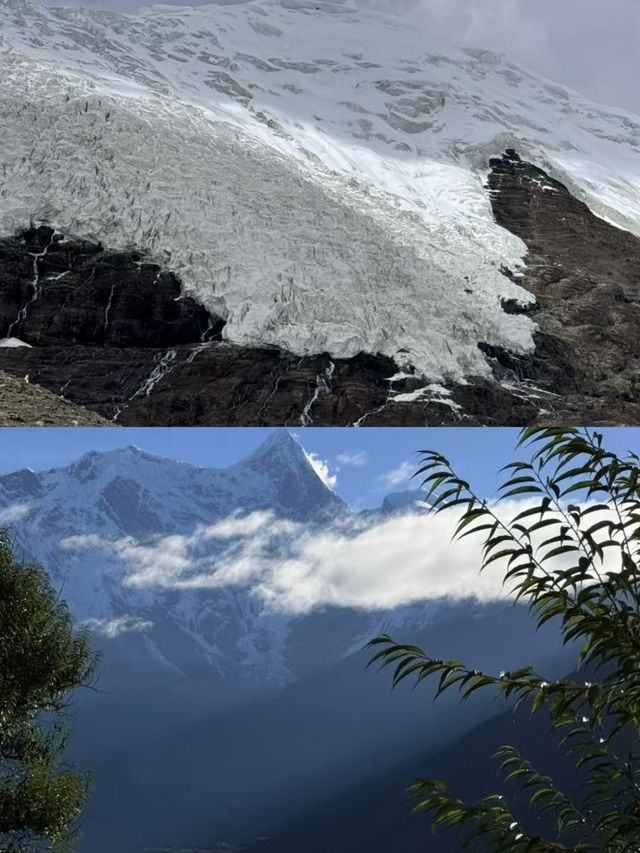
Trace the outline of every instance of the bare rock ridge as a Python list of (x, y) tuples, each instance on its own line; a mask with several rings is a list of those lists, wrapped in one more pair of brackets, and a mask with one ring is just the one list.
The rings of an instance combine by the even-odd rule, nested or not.
[[(535, 295), (536, 303), (526, 309), (538, 325), (535, 353), (526, 358), (480, 343), (480, 347), (493, 368), (494, 381), (468, 376), (468, 384), (450, 385), (447, 395), (418, 375), (389, 380), (400, 372), (389, 357), (366, 353), (350, 359), (333, 359), (326, 353), (303, 357), (271, 347), (245, 347), (223, 341), (224, 318), (211, 315), (191, 297), (182, 296), (180, 280), (136, 251), (114, 252), (95, 244), (56, 233), (52, 227), (37, 226), (22, 234), (0, 240), (0, 337), (17, 339), (30, 346), (0, 347), (0, 369), (22, 376), (114, 422), (132, 425), (435, 425), (452, 423), (510, 425), (544, 422), (640, 423), (640, 341), (635, 333), (640, 319), (640, 239), (595, 216), (569, 189), (510, 149), (492, 160), (487, 185), (496, 222), (523, 240), (528, 249), (524, 270), (503, 272)], [(521, 306), (505, 301), (502, 308), (509, 314), (523, 310)]]
[(585, 420), (616, 424), (637, 423), (640, 415), (640, 342), (637, 331), (640, 320), (640, 239), (594, 215), (587, 205), (575, 198), (566, 186), (553, 179), (541, 169), (521, 160), (516, 152), (510, 149), (500, 158), (492, 159), (488, 185), (496, 222), (522, 239), (529, 248), (524, 275), (516, 279), (537, 297), (532, 315), (538, 326), (535, 354), (526, 360), (483, 346), (494, 365), (494, 374), (500, 379), (511, 375), (560, 396), (546, 405), (553, 419), (563, 421)]

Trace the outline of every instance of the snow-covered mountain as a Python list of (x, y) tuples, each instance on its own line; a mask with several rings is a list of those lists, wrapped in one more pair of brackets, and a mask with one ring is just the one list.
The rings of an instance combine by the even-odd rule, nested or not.
[(528, 305), (533, 297), (500, 269), (517, 271), (527, 250), (523, 242), (495, 222), (485, 185), (490, 159), (511, 148), (549, 171), (601, 216), (640, 235), (640, 122), (625, 112), (605, 109), (492, 53), (444, 46), (400, 19), (335, 0), (254, 0), (229, 6), (151, 7), (134, 16), (76, 8), (46, 8), (31, 0), (0, 0), (1, 119), (4, 129), (1, 146), (0, 233), (8, 234), (42, 220), (67, 235), (101, 241), (115, 250), (136, 246), (175, 271), (190, 293), (226, 322), (223, 334), (228, 341), (246, 345), (270, 344), (299, 355), (327, 352), (334, 357), (351, 357), (363, 351), (391, 356), (401, 370), (414, 368), (436, 381), (491, 374), (478, 342), (522, 354), (532, 352), (534, 324), (526, 315), (502, 310), (502, 303)]
[[(233, 552), (233, 534), (214, 527), (238, 519), (253, 519), (265, 511), (274, 522), (298, 523), (305, 530), (358, 521), (358, 516), (321, 480), (299, 442), (284, 430), (270, 435), (250, 456), (224, 469), (209, 469), (158, 457), (134, 447), (105, 452), (89, 452), (70, 466), (40, 472), (24, 469), (0, 477), (0, 514), (7, 519), (21, 553), (46, 567), (79, 623), (87, 624), (107, 657), (125, 655), (133, 669), (125, 678), (152, 673), (154, 677), (209, 671), (209, 678), (226, 678), (262, 687), (285, 684), (316, 663), (323, 634), (323, 621), (330, 626), (332, 617), (298, 615), (266, 607), (249, 581), (189, 584), (189, 559), (213, 577), (224, 557)], [(366, 640), (390, 614), (366, 614), (344, 609), (341, 632), (329, 641), (329, 658), (338, 659)], [(424, 624), (433, 608), (427, 604), (399, 609), (395, 617), (402, 623)], [(285, 559), (292, 544), (289, 529), (283, 537), (267, 543), (275, 558)], [(360, 523), (377, 524), (381, 515), (366, 515)], [(140, 572), (148, 573), (142, 583), (135, 581)], [(256, 543), (262, 530), (255, 528)]]
[[(107, 647), (125, 645), (144, 668), (154, 663), (187, 673), (205, 665), (219, 672), (243, 664), (250, 678), (256, 678), (255, 665), (259, 663), (262, 679), (288, 680), (291, 676), (287, 669), (285, 644), (296, 620), (281, 614), (264, 613), (265, 607), (242, 585), (209, 590), (173, 589), (155, 585), (135, 586), (126, 582), (132, 566), (122, 557), (127, 546), (146, 547), (163, 540), (167, 549), (202, 528), (241, 513), (269, 510), (276, 517), (318, 526), (349, 514), (347, 506), (319, 478), (298, 442), (284, 431), (269, 436), (252, 455), (225, 469), (209, 469), (158, 457), (134, 447), (107, 452), (90, 452), (68, 467), (41, 472), (25, 469), (0, 477), (0, 507), (14, 520), (10, 526), (22, 553), (46, 567), (78, 620), (94, 630), (97, 643)], [(210, 562), (221, 549), (221, 543), (205, 542), (204, 549)], [(160, 563), (164, 556), (159, 551), (154, 558)]]

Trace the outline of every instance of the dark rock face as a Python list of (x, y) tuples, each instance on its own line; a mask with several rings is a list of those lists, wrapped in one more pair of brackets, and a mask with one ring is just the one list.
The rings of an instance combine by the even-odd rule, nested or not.
[[(167, 426), (194, 425), (519, 425), (534, 423), (640, 424), (640, 248), (640, 239), (601, 220), (561, 184), (509, 151), (492, 161), (488, 187), (496, 221), (522, 239), (529, 249), (524, 274), (503, 270), (536, 296), (536, 303), (526, 309), (538, 326), (535, 352), (526, 358), (486, 345), (480, 346), (493, 370), (494, 381), (469, 376), (467, 384), (451, 386), (448, 400), (426, 391), (410, 402), (393, 403), (391, 392), (408, 394), (425, 384), (418, 376), (389, 384), (399, 368), (390, 358), (363, 354), (350, 360), (333, 360), (326, 354), (304, 357), (270, 348), (241, 347), (221, 341), (224, 319), (210, 316), (195, 300), (182, 296), (179, 280), (135, 251), (114, 252), (84, 241), (68, 239), (47, 227), (33, 228), (23, 234), (0, 241), (0, 336), (16, 336), (33, 348), (0, 348), (0, 369), (23, 377), (118, 424)], [(510, 314), (524, 309), (508, 300), (502, 308)]]
[(0, 241), (0, 336), (16, 336), (34, 346), (73, 345), (116, 347), (165, 347), (218, 337), (224, 324), (221, 319), (209, 317), (207, 311), (190, 298), (181, 296), (181, 285), (172, 273), (164, 272), (156, 265), (145, 262), (137, 252), (120, 253), (104, 251), (100, 245), (65, 239), (50, 228), (42, 226), (28, 230), (20, 237)]
[(273, 349), (253, 349), (214, 342), (195, 346), (181, 346), (169, 350), (66, 347), (0, 349), (0, 364), (9, 372), (28, 374), (31, 382), (36, 382), (123, 425), (303, 425), (332, 423), (352, 424), (362, 419), (366, 425), (391, 423), (446, 422), (449, 415), (446, 407), (434, 406), (428, 413), (424, 405), (388, 404), (389, 383), (384, 380), (397, 369), (389, 359), (366, 356), (335, 362), (330, 391), (321, 391), (315, 400), (319, 376), (324, 377), (332, 362), (327, 355), (302, 358)]
[(520, 361), (505, 353), (484, 351), (495, 361), (497, 377), (504, 370), (517, 374), (519, 378), (559, 396), (547, 399), (541, 419), (565, 422), (626, 424), (640, 422), (640, 338), (637, 333), (640, 321), (640, 239), (595, 216), (588, 207), (573, 196), (566, 187), (535, 166), (522, 161), (514, 151), (507, 151), (503, 157), (492, 160), (488, 184), (496, 222), (521, 238), (528, 246), (525, 275), (516, 280), (536, 296), (537, 306), (533, 320), (539, 325), (534, 356)]
[[(162, 426), (204, 425), (214, 426), (343, 425), (373, 426), (448, 425), (520, 425), (534, 421), (541, 407), (533, 399), (480, 377), (451, 391), (459, 409), (433, 398), (400, 404), (389, 400), (389, 378), (398, 368), (383, 357), (364, 356), (331, 362), (327, 355), (301, 358), (273, 349), (253, 349), (215, 342), (204, 345), (179, 347), (169, 350), (62, 347), (0, 350), (0, 363), (7, 372), (27, 374), (31, 380), (121, 425)], [(411, 391), (420, 384), (415, 379), (393, 385), (395, 391)], [(331, 382), (317, 395), (319, 379), (323, 381), (332, 363), (334, 367)]]

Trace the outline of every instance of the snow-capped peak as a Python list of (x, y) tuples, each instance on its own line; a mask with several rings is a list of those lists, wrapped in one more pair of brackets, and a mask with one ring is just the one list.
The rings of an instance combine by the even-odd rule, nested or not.
[(258, 448), (252, 455), (233, 466), (228, 471), (236, 472), (240, 477), (259, 482), (262, 477), (269, 481), (272, 490), (277, 490), (279, 502), (286, 503), (296, 496), (296, 514), (309, 515), (309, 507), (327, 505), (317, 514), (317, 520), (331, 516), (337, 507), (345, 508), (343, 503), (320, 475), (309, 456), (296, 439), (285, 429), (272, 433)]
[(298, 440), (285, 429), (279, 429), (271, 433), (259, 446), (253, 454), (241, 464), (251, 464), (268, 459), (278, 460), (286, 464), (301, 465), (311, 469), (304, 451)]
[(126, 463), (136, 459), (143, 459), (149, 461), (161, 461), (162, 457), (157, 456), (133, 444), (105, 451), (99, 451), (93, 450), (87, 452), (80, 457), (79, 464), (85, 460), (95, 461), (100, 460), (104, 462), (107, 460), (117, 461), (121, 460)]

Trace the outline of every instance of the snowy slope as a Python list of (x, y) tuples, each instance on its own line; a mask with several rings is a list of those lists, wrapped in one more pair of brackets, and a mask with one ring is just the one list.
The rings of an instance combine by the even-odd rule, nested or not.
[(190, 291), (228, 318), (225, 334), (232, 342), (273, 344), (300, 354), (324, 351), (346, 358), (362, 350), (387, 354), (436, 380), (489, 371), (476, 343), (483, 341), (522, 352), (531, 350), (533, 325), (526, 317), (504, 314), (499, 305), (503, 297), (529, 301), (530, 296), (499, 273), (501, 265), (518, 266), (525, 245), (495, 224), (483, 185), (489, 158), (512, 146), (565, 182), (598, 213), (640, 234), (640, 123), (630, 115), (601, 108), (488, 52), (444, 47), (395, 17), (325, 0), (257, 0), (230, 6), (152, 7), (133, 17), (82, 9), (47, 9), (29, 0), (1, 0), (0, 47), (3, 187), (0, 191), (0, 233), (8, 233), (34, 219), (47, 220), (66, 233), (100, 239), (113, 248), (137, 244), (174, 269)]

